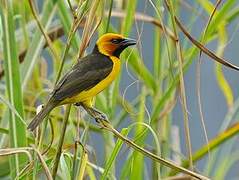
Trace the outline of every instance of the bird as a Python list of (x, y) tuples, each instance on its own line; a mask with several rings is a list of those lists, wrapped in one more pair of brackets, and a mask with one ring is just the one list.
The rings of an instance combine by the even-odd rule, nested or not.
[(136, 40), (124, 37), (123, 35), (114, 33), (106, 33), (99, 37), (91, 53), (82, 58), (78, 59), (77, 63), (60, 79), (51, 93), (47, 101), (39, 113), (35, 115), (35, 116), (28, 126), (27, 129), (33, 132), (36, 128), (53, 109), (58, 106), (68, 104), (73, 104), (77, 106), (81, 106), (91, 115), (97, 120), (103, 119), (107, 119), (107, 117), (93, 106), (93, 100), (95, 96), (109, 86), (119, 73), (121, 65), (120, 54), (129, 46), (136, 44)]

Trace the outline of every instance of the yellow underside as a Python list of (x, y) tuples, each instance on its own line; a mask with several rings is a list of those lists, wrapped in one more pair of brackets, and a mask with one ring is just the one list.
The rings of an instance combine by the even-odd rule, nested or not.
[(79, 94), (70, 98), (65, 99), (61, 104), (71, 104), (79, 102), (83, 103), (87, 106), (91, 107), (92, 105), (92, 101), (95, 96), (111, 84), (111, 83), (117, 76), (120, 70), (120, 61), (119, 59), (115, 57), (111, 57), (111, 59), (113, 62), (113, 67), (111, 73), (103, 80), (97, 84), (97, 85), (90, 89), (89, 90), (80, 92)]

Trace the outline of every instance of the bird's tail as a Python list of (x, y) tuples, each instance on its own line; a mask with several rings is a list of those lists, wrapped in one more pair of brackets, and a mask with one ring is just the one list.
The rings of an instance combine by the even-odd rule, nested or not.
[(38, 126), (49, 113), (55, 106), (56, 108), (56, 103), (49, 101), (42, 109), (33, 119), (30, 123), (27, 128), (28, 129), (32, 131)]

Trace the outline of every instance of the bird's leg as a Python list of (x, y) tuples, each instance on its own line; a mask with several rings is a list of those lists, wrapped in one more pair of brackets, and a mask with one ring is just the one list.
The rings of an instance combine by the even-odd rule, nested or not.
[(89, 107), (85, 105), (82, 103), (77, 103), (74, 105), (78, 106), (82, 106), (88, 114), (92, 116), (96, 121), (98, 123), (102, 122), (103, 124), (105, 123), (109, 123), (108, 119), (106, 115), (95, 108), (91, 107)]

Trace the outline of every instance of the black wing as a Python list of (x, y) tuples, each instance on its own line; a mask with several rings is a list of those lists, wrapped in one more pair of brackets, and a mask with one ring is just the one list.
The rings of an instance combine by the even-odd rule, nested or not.
[(87, 90), (93, 87), (108, 76), (112, 70), (113, 66), (113, 62), (109, 59), (109, 57), (99, 54), (91, 54), (83, 58), (67, 73), (65, 75), (59, 82), (53, 92), (52, 98), (57, 101), (61, 101), (69, 97), (71, 97), (81, 92), (82, 91)]

